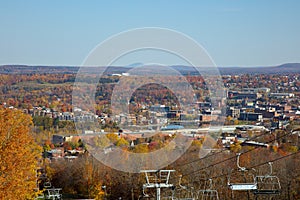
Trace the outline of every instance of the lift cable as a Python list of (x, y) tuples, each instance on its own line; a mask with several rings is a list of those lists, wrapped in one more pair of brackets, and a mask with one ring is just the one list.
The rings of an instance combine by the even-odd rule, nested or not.
[[(210, 157), (215, 156), (224, 152), (228, 150), (229, 149), (226, 149), (222, 150), (216, 153), (211, 154), (199, 159), (194, 160), (190, 162), (180, 164), (175, 167), (180, 167), (195, 163), (195, 162), (202, 161), (200, 160), (206, 159)], [(268, 134), (270, 133), (267, 132), (256, 136), (250, 139), (252, 140)], [(272, 142), (273, 141), (270, 141), (266, 143)], [(257, 148), (261, 148), (259, 147), (254, 147)]]
[[(236, 158), (236, 156), (232, 156), (232, 157), (226, 159), (209, 165), (205, 167), (203, 167), (194, 171), (190, 172), (186, 174), (183, 175), (185, 176), (197, 173), (198, 172), (204, 170), (208, 168), (215, 167), (213, 166), (218, 165), (220, 164)], [(265, 143), (268, 143), (273, 142), (286, 136), (292, 133), (289, 132), (279, 137), (273, 139)], [(260, 147), (256, 147), (252, 149), (247, 150), (242, 154), (248, 153), (255, 150), (259, 148), (262, 148)], [(201, 158), (199, 159), (198, 160), (198, 161), (202, 160), (205, 158)]]
[[(269, 163), (272, 162), (272, 163), (285, 158), (295, 155), (299, 153), (300, 153), (300, 151), (299, 151), (292, 153), (285, 156), (279, 157), (272, 160), (267, 161), (256, 165), (254, 165), (250, 167), (249, 168), (249, 169), (256, 168)], [(220, 175), (212, 177), (210, 178), (214, 179), (219, 178), (223, 176), (228, 176), (229, 174), (227, 173), (225, 173)], [(236, 173), (235, 171), (234, 173)]]

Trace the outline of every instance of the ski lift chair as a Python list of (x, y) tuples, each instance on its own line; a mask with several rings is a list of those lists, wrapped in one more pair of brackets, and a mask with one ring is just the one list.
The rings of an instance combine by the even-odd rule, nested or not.
[(145, 187), (143, 187), (142, 190), (142, 194), (143, 195), (139, 196), (138, 200), (143, 199), (148, 199), (152, 197), (150, 195), (146, 193), (145, 189), (147, 188)]
[(52, 186), (50, 181), (46, 181), (45, 183), (44, 181), (43, 187), (47, 189), (47, 188), (51, 188), (51, 186)]
[[(257, 185), (255, 181), (255, 178), (253, 174), (248, 173), (250, 178), (249, 180), (245, 180), (244, 182), (232, 182), (231, 178), (231, 174), (229, 174), (228, 181), (228, 185), (230, 190), (235, 191), (242, 191), (257, 190)], [(241, 172), (245, 177), (245, 173), (248, 171), (245, 167), (241, 167), (239, 164), (239, 160), (241, 153), (237, 154), (237, 163), (238, 171)]]
[(178, 184), (179, 188), (176, 190), (176, 194), (177, 198), (175, 199), (182, 200), (195, 200), (194, 195), (194, 188), (192, 187), (182, 185), (182, 175), (179, 176), (179, 180)]
[(219, 198), (217, 190), (213, 189), (213, 183), (212, 179), (208, 179), (208, 183), (205, 183), (205, 188), (198, 191), (197, 198), (197, 199), (206, 200), (219, 200)]
[(49, 188), (51, 189), (46, 189), (46, 192), (45, 199), (57, 200), (61, 200), (62, 198), (62, 194), (60, 194), (61, 188)]
[(269, 162), (270, 169), (270, 173), (263, 176), (256, 176), (255, 179), (257, 185), (257, 189), (252, 192), (256, 195), (276, 195), (280, 193), (281, 189), (280, 181), (278, 177), (273, 175), (272, 174), (273, 170), (272, 169), (272, 162)]

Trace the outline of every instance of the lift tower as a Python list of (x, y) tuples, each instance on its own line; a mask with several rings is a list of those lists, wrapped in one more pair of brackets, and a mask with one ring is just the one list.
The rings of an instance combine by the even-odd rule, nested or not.
[(141, 170), (140, 173), (144, 173), (145, 174), (146, 182), (147, 183), (143, 184), (143, 191), (147, 188), (156, 188), (156, 200), (160, 200), (161, 198), (161, 193), (160, 195), (161, 189), (162, 188), (170, 188), (174, 187), (174, 185), (169, 183), (171, 172), (175, 172), (175, 170)]

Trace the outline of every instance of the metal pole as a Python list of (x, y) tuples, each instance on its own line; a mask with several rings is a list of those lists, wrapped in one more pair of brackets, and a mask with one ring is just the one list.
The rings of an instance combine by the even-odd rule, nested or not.
[(134, 189), (132, 187), (131, 192), (131, 196), (132, 200), (134, 200)]
[(104, 189), (104, 199), (106, 200), (107, 198), (106, 185), (103, 185), (102, 188), (103, 191)]
[(157, 193), (156, 197), (157, 195), (156, 200), (160, 200), (160, 192), (161, 190), (160, 185), (158, 185), (157, 189)]

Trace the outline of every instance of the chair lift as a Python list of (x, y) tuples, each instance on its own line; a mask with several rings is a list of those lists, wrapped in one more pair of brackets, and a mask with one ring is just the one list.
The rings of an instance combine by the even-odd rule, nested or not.
[(139, 196), (138, 200), (143, 199), (148, 199), (153, 197), (145, 192), (147, 191), (145, 191), (147, 187), (143, 186), (142, 189), (142, 195)]
[(252, 192), (256, 195), (276, 195), (280, 193), (281, 189), (280, 181), (278, 177), (271, 174), (273, 173), (272, 166), (272, 162), (269, 162), (270, 169), (270, 173), (263, 176), (256, 176), (255, 179), (257, 185), (257, 189)]
[(46, 189), (45, 193), (46, 191), (45, 199), (60, 200), (62, 199), (62, 194), (60, 193), (61, 189), (62, 188), (48, 188), (50, 189)]
[[(233, 191), (244, 191), (253, 190), (257, 190), (257, 184), (256, 184), (254, 175), (249, 174), (251, 175), (250, 176), (253, 181), (252, 183), (252, 181), (246, 182), (248, 181), (242, 182), (231, 182), (230, 178), (231, 174), (229, 174), (228, 180), (228, 184), (229, 188)], [(249, 171), (244, 167), (241, 167), (239, 164), (239, 159), (241, 154), (239, 152), (237, 155), (237, 163), (238, 171), (242, 172), (245, 176), (245, 172)]]
[(150, 195), (145, 192), (146, 187), (143, 186), (142, 191), (142, 196), (139, 197), (139, 199), (150, 198)]
[(175, 199), (182, 200), (195, 200), (193, 192), (194, 190), (194, 188), (192, 187), (182, 185), (182, 175), (179, 176), (179, 181), (178, 183), (179, 189), (176, 189), (176, 196), (177, 198)]
[(52, 186), (50, 181), (46, 180), (48, 181), (44, 182), (43, 186), (45, 187), (43, 188), (47, 188), (45, 189), (50, 188), (52, 187), (50, 186)]
[(146, 183), (143, 184), (143, 193), (144, 197), (148, 197), (150, 196), (145, 194), (145, 189), (149, 188), (150, 189), (156, 189), (156, 200), (160, 200), (161, 198), (161, 189), (164, 188), (173, 188), (174, 185), (170, 183), (169, 182), (171, 172), (175, 172), (175, 170), (142, 170), (139, 172), (144, 173), (145, 173)]
[[(45, 199), (45, 195), (43, 193), (39, 193), (34, 199), (34, 200)], [(35, 189), (36, 192), (40, 192), (39, 191), (38, 187), (36, 191)]]
[(197, 199), (206, 200), (219, 200), (219, 198), (217, 190), (213, 189), (213, 183), (212, 179), (209, 179), (208, 182), (208, 186), (206, 189), (207, 183), (205, 183), (205, 185), (204, 189), (199, 190), (197, 195)]

